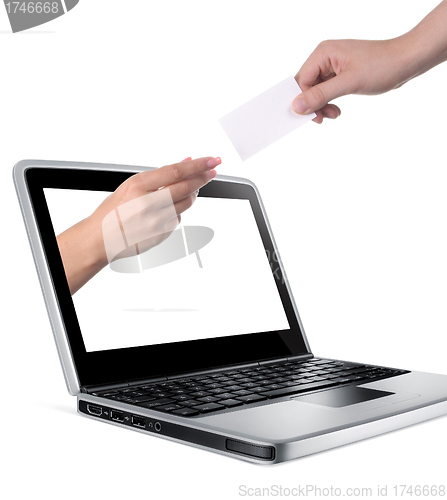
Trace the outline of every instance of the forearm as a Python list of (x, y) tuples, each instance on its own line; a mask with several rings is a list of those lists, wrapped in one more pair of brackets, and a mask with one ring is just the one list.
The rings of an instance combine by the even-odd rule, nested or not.
[(432, 11), (414, 28), (400, 38), (407, 47), (407, 62), (409, 65), (410, 74), (406, 81), (422, 74), (441, 63), (447, 61), (447, 0), (444, 0)]
[(105, 252), (101, 228), (93, 215), (81, 221), (59, 235), (57, 240), (71, 294), (75, 293), (104, 267), (107, 265), (107, 258)]

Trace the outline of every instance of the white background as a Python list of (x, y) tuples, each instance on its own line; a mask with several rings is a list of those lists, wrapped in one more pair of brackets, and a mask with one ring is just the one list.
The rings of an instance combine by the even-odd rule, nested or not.
[(5, 11), (0, 7), (1, 94), (0, 130), (3, 291), (1, 448), (7, 463), (0, 486), (8, 498), (171, 498), (192, 495), (196, 498), (239, 498), (238, 485), (291, 487), (309, 484), (340, 487), (389, 485), (400, 484), (440, 484), (445, 478), (446, 417), (356, 444), (273, 467), (256, 466), (82, 418), (75, 411), (75, 399), (67, 394), (11, 178), (12, 165), (26, 158), (107, 162), (159, 166), (191, 156), (222, 156), (221, 173), (251, 178), (261, 191), (310, 343), (315, 354), (446, 374), (447, 217), (446, 102), (447, 65), (441, 66), (387, 95), (374, 97), (351, 96), (338, 99), (342, 117), (319, 126), (312, 122), (242, 164), (218, 125), (218, 118), (298, 70), (315, 46), (325, 38), (386, 38), (399, 35), (414, 26), (438, 2), (434, 0), (317, 1), (164, 1), (81, 0), (78, 6), (62, 18), (27, 33), (11, 35)]

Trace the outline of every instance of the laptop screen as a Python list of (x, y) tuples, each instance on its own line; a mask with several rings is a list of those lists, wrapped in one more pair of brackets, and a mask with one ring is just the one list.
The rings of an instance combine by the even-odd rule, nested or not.
[(79, 380), (80, 386), (93, 386), (131, 380), (141, 380), (181, 373), (305, 354), (309, 353), (296, 311), (273, 242), (264, 211), (255, 189), (249, 182), (217, 178), (202, 188), (193, 206), (182, 214), (182, 222), (164, 242), (139, 255), (113, 260), (71, 296), (57, 242), (57, 236), (92, 213), (105, 198), (130, 176), (141, 171), (96, 165), (90, 168), (27, 168), (26, 182), (53, 286)]
[[(87, 352), (246, 334), (289, 329), (289, 324), (269, 263), (249, 200), (199, 197), (190, 209), (183, 213), (180, 226), (161, 244), (164, 249), (152, 248), (145, 254), (127, 258), (126, 264), (117, 260), (102, 270), (73, 295), (73, 301)], [(90, 215), (109, 194), (99, 191), (43, 188), (55, 235), (59, 234)], [(156, 256), (164, 250), (173, 256), (168, 261), (158, 262)], [(205, 234), (195, 253), (196, 235), (201, 231)], [(170, 252), (172, 246), (180, 248)]]

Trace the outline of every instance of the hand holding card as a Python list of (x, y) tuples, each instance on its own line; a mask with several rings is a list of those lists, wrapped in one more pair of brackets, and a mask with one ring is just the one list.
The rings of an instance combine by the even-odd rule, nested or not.
[(292, 102), (301, 91), (294, 77), (289, 77), (246, 103), (220, 119), (219, 122), (243, 161), (247, 159), (317, 116), (313, 113), (303, 116), (295, 113), (292, 108)]

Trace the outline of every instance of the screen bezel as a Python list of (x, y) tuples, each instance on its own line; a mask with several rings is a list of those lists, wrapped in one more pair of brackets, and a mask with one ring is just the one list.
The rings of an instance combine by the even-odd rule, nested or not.
[[(232, 336), (91, 352), (86, 351), (75, 309), (70, 293), (44, 193), (43, 188), (72, 189), (112, 192), (129, 177), (139, 172), (108, 170), (31, 167), (25, 171), (26, 183), (45, 254), (48, 269), (54, 289), (81, 387), (117, 383), (133, 380), (141, 380), (187, 372), (193, 372), (214, 368), (290, 356), (310, 354), (290, 295), (285, 282), (281, 266), (276, 263), (277, 259), (270, 260), (276, 264), (272, 272), (291, 328), (287, 330), (236, 335)], [(276, 252), (261, 205), (255, 190), (251, 185), (217, 178), (200, 190), (199, 196), (249, 200), (265, 249), (272, 258)]]

